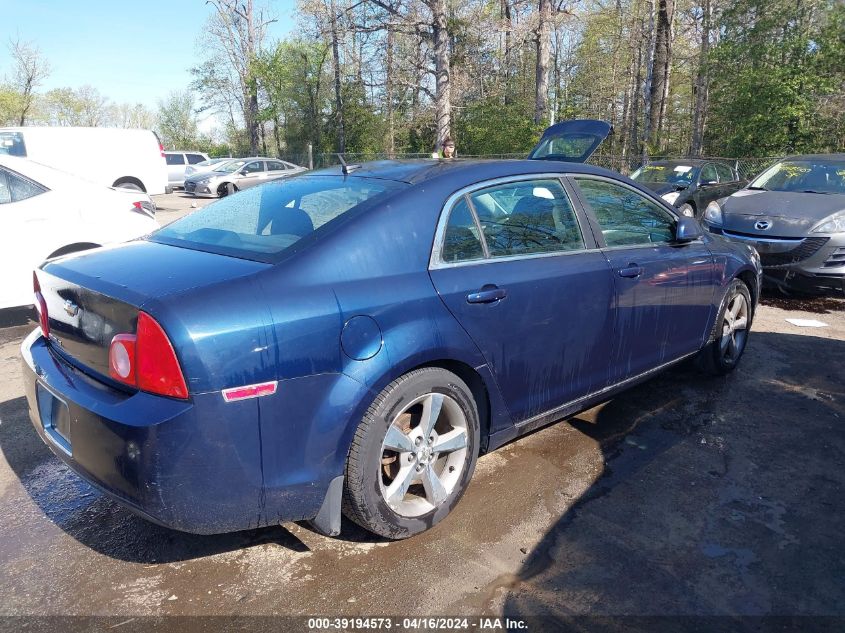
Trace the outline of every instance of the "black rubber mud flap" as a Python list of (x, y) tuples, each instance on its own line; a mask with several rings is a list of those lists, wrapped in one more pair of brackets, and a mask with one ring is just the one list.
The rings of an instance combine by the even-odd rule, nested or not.
[(341, 515), (342, 499), (344, 480), (344, 476), (338, 476), (331, 481), (326, 495), (319, 511), (315, 518), (311, 519), (308, 523), (317, 531), (326, 536), (336, 536), (340, 534), (341, 528)]

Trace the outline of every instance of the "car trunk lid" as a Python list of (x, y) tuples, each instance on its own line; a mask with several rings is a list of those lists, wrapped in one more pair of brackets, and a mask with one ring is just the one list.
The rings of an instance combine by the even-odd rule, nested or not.
[(544, 132), (539, 142), (531, 151), (527, 158), (531, 160), (548, 160), (583, 163), (589, 159), (598, 147), (613, 131), (613, 127), (605, 121), (585, 119), (578, 119), (561, 122), (548, 127)]
[(77, 255), (49, 260), (36, 272), (42, 295), (47, 306), (50, 341), (67, 358), (79, 366), (104, 377), (109, 376), (109, 347), (116, 334), (136, 332), (138, 313), (150, 299), (156, 299), (252, 274), (267, 268), (266, 264), (140, 240), (116, 247), (96, 249)]

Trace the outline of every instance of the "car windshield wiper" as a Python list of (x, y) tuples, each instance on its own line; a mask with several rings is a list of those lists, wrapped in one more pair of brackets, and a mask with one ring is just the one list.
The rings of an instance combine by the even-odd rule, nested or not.
[(803, 190), (799, 192), (805, 193), (824, 194), (831, 194), (835, 192), (826, 191), (822, 191), (807, 189), (808, 190)]
[(759, 186), (749, 186), (745, 189), (754, 190), (769, 191), (767, 188)]

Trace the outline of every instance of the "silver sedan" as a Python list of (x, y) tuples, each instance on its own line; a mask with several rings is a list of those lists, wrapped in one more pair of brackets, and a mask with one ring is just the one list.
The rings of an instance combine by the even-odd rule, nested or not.
[(205, 197), (222, 197), (231, 193), (273, 180), (284, 178), (306, 171), (306, 168), (277, 159), (258, 157), (236, 159), (222, 163), (213, 170), (195, 174), (185, 179), (185, 192), (193, 195)]

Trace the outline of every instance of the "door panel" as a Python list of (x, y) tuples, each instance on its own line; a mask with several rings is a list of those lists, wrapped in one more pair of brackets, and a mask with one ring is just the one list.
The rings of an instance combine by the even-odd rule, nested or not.
[[(607, 385), (607, 366), (611, 345), (613, 284), (606, 259), (598, 249), (587, 249), (572, 205), (558, 180), (533, 180), (481, 190), (456, 202), (442, 241), (442, 264), (431, 266), (431, 278), (441, 298), (480, 349), (495, 376), (501, 392), (516, 422), (545, 412)], [(590, 247), (594, 244), (587, 230)]]
[(614, 333), (611, 360), (611, 383), (640, 374), (698, 349), (703, 342), (711, 317), (711, 306), (715, 282), (712, 255), (702, 242), (679, 244), (673, 242), (676, 219), (658, 203), (621, 183), (590, 177), (575, 177), (580, 199), (590, 210), (596, 233), (613, 273), (614, 289)]

